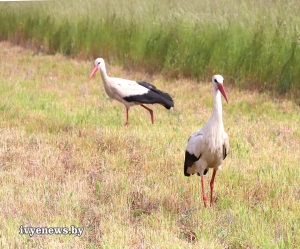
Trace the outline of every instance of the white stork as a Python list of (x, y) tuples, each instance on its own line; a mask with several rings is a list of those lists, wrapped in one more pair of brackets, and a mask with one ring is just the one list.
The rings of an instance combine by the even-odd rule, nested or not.
[(174, 106), (173, 100), (170, 95), (159, 90), (153, 85), (146, 82), (140, 82), (118, 78), (108, 77), (104, 60), (101, 58), (97, 58), (94, 63), (94, 68), (89, 78), (89, 80), (93, 77), (97, 70), (100, 69), (100, 71), (106, 93), (110, 98), (115, 99), (124, 104), (126, 108), (126, 122), (125, 126), (129, 124), (128, 115), (129, 110), (131, 106), (136, 105), (140, 105), (150, 112), (152, 124), (154, 123), (153, 110), (143, 104), (162, 104), (167, 110)]
[(226, 132), (225, 133), (222, 117), (222, 107), (221, 94), (223, 95), (227, 103), (228, 103), (227, 97), (223, 85), (223, 77), (220, 75), (214, 75), (212, 78), (214, 101), (213, 111), (211, 116), (207, 123), (199, 130), (190, 136), (187, 146), (185, 154), (184, 172), (185, 176), (189, 176), (192, 174), (196, 173), (201, 177), (202, 191), (202, 195), (205, 207), (207, 207), (207, 199), (204, 187), (204, 176), (208, 171), (209, 168), (213, 168), (212, 177), (210, 183), (211, 192), (210, 197), (210, 206), (213, 202), (213, 190), (216, 173), (222, 162), (226, 157), (229, 150), (229, 138)]

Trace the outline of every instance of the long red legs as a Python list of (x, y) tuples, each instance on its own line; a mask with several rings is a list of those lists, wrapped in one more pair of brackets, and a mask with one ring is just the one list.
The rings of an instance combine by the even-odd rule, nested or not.
[(204, 177), (202, 174), (201, 179), (202, 191), (202, 195), (205, 208), (207, 207), (207, 198), (205, 193), (204, 182)]
[(217, 170), (215, 168), (213, 171), (212, 177), (210, 183), (211, 192), (210, 195), (210, 206), (212, 206), (213, 202), (213, 196), (214, 182)]
[(142, 104), (141, 105), (141, 106), (148, 110), (151, 116), (151, 119), (153, 125), (154, 123), (153, 110), (147, 107)]
[(126, 106), (126, 121), (125, 125), (126, 127), (129, 123), (129, 122), (128, 118), (129, 120), (128, 116), (130, 116), (128, 114), (129, 110)]

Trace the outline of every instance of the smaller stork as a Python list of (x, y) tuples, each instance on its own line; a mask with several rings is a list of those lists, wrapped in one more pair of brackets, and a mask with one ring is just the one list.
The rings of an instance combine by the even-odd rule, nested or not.
[(227, 97), (223, 85), (223, 77), (220, 75), (214, 75), (212, 78), (214, 101), (214, 105), (212, 115), (204, 127), (194, 133), (189, 138), (185, 154), (184, 171), (185, 176), (189, 176), (192, 174), (196, 173), (201, 177), (202, 191), (202, 195), (205, 207), (207, 207), (207, 199), (204, 186), (204, 176), (208, 171), (209, 168), (213, 168), (212, 177), (210, 183), (211, 192), (210, 195), (210, 206), (213, 202), (213, 194), (214, 182), (217, 170), (221, 167), (221, 163), (226, 157), (229, 150), (229, 138), (226, 132), (225, 133), (222, 117), (222, 107), (221, 94), (223, 95), (227, 103), (228, 103)]
[(131, 106), (136, 105), (140, 105), (150, 112), (152, 124), (154, 123), (153, 110), (143, 104), (159, 104), (163, 105), (167, 110), (174, 106), (173, 100), (170, 95), (159, 90), (153, 85), (149, 83), (145, 82), (140, 82), (118, 78), (108, 77), (104, 60), (101, 58), (97, 58), (94, 64), (94, 68), (89, 78), (89, 80), (93, 77), (97, 70), (100, 69), (100, 71), (105, 90), (107, 94), (110, 98), (115, 99), (124, 104), (126, 108), (126, 125), (130, 124), (129, 123), (128, 113)]

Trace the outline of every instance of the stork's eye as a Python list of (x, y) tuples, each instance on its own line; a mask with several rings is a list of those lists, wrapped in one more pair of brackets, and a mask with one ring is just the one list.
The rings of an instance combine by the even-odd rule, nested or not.
[(98, 65), (102, 62), (98, 62), (98, 64), (96, 65)]
[(217, 80), (215, 79), (214, 78), (214, 82), (218, 84), (219, 84)]

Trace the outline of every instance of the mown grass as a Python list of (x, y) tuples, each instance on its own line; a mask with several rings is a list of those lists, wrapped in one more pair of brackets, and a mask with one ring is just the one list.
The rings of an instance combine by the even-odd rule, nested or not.
[[(203, 125), (210, 116), (213, 102), (210, 83), (182, 80), (168, 81), (159, 74), (151, 75), (136, 71), (128, 71), (108, 64), (109, 75), (150, 81), (173, 96), (176, 106), (170, 112), (159, 106), (153, 106), (156, 122), (152, 126), (148, 112), (138, 107), (133, 107), (130, 114), (131, 124), (125, 128), (125, 110), (121, 104), (106, 97), (99, 74), (90, 82), (86, 82), (94, 63), (68, 59), (59, 54), (48, 56), (1, 42), (0, 89), (1, 96), (0, 151), (0, 245), (4, 248), (296, 248), (300, 243), (299, 229), (300, 225), (299, 144), (300, 140), (299, 119), (299, 107), (290, 101), (274, 99), (267, 95), (238, 90), (225, 83), (229, 104), (223, 104), (225, 128), (230, 137), (231, 150), (223, 165), (223, 170), (218, 172), (215, 187), (215, 204), (213, 208), (204, 209), (201, 194), (200, 179), (196, 176), (189, 178), (183, 176), (184, 153), (188, 137)], [(85, 229), (81, 237), (66, 235), (36, 235), (32, 237), (18, 234), (20, 225), (26, 226), (51, 227), (77, 226)], [(209, 191), (210, 171), (206, 178), (206, 190)]]
[(7, 40), (33, 48), (51, 53), (59, 52), (64, 54), (83, 59), (101, 57), (105, 58), (114, 64), (126, 65), (127, 68), (143, 68), (150, 72), (162, 73), (169, 77), (185, 77), (196, 79), (208, 80), (216, 71), (226, 76), (228, 82), (247, 89), (267, 90), (279, 94), (288, 95), (298, 102), (299, 92), (300, 65), (299, 60), (299, 18), (300, 4), (296, 1), (247, 1), (234, 1), (230, 0), (212, 1), (158, 1), (154, 0), (143, 2), (133, 0), (124, 2), (120, 1), (89, 1), (73, 0), (71, 1), (56, 1), (32, 3), (11, 3), (1, 4), (0, 29), (0, 39)]

